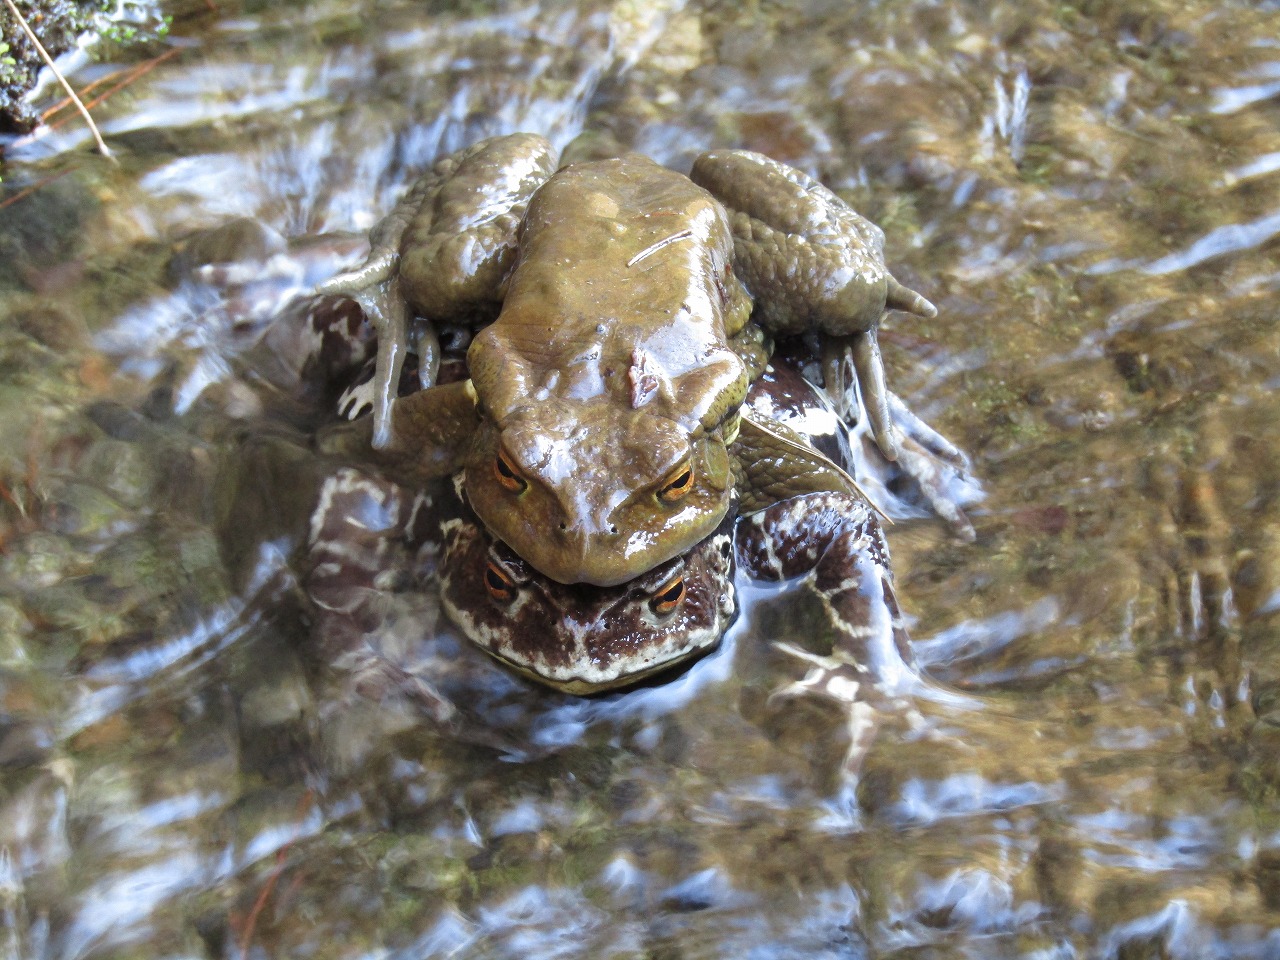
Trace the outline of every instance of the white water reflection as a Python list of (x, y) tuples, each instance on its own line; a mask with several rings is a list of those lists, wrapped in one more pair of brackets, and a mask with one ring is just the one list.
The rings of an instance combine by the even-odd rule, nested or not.
[(1230, 170), (1224, 176), (1224, 183), (1228, 186), (1234, 186), (1242, 182), (1256, 177), (1263, 176), (1280, 171), (1280, 150), (1262, 155)]
[(906, 782), (901, 789), (900, 798), (888, 811), (890, 818), (903, 825), (920, 826), (933, 824), (948, 819), (990, 814), (1022, 807), (1053, 802), (1064, 798), (1066, 793), (1064, 784), (1043, 784), (1030, 782), (1005, 784), (995, 783), (975, 773), (961, 773), (936, 781), (914, 778)]
[(561, 888), (551, 889), (530, 885), (503, 901), (479, 910), (475, 936), (504, 955), (526, 957), (564, 958), (581, 956), (585, 945), (593, 942), (607, 927), (608, 916), (579, 893)]
[(1058, 598), (1050, 596), (1041, 598), (1025, 609), (1002, 612), (978, 621), (967, 621), (959, 623), (930, 637), (915, 640), (913, 646), (919, 661), (925, 666), (944, 663), (953, 664), (966, 660), (975, 660), (992, 655), (1016, 641), (1031, 634), (1044, 630), (1060, 621), (1062, 608)]
[(156, 915), (167, 904), (184, 894), (199, 888), (206, 882), (202, 861), (196, 851), (178, 847), (167, 851), (163, 860), (134, 869), (107, 874), (83, 891), (70, 924), (57, 938), (58, 957), (71, 960), (145, 941), (155, 932)]
[(1216, 91), (1211, 109), (1212, 113), (1220, 115), (1231, 114), (1280, 94), (1280, 62), (1273, 61), (1261, 64), (1245, 72), (1244, 76), (1251, 79), (1256, 79), (1262, 82)]
[(1143, 272), (1154, 275), (1168, 274), (1188, 269), (1217, 257), (1260, 247), (1280, 233), (1280, 212), (1275, 212), (1245, 224), (1229, 224), (1216, 228), (1194, 242), (1186, 249), (1164, 256), (1142, 267)]
[(212, 122), (224, 123), (266, 113), (280, 113), (297, 110), (330, 99), (338, 89), (369, 80), (372, 64), (371, 56), (358, 50), (349, 50), (316, 68), (306, 65), (285, 66), (278, 62), (257, 64), (204, 62), (192, 64), (188, 70), (150, 88), (151, 97), (143, 99), (133, 112), (102, 124), (105, 135), (118, 135), (138, 130), (178, 128)]
[(1220, 825), (1208, 816), (1178, 815), (1154, 819), (1149, 811), (1114, 807), (1077, 818), (1076, 828), (1088, 842), (1087, 859), (1108, 866), (1154, 872), (1192, 870), (1205, 867), (1211, 857), (1219, 856), (1221, 849)]
[(1010, 157), (1016, 165), (1023, 159), (1025, 146), (1031, 85), (1026, 68), (1021, 66), (1010, 84), (1011, 90), (1007, 91), (1003, 79), (997, 78), (994, 82), (996, 104), (994, 114), (995, 128), (1008, 145)]
[(1109, 932), (1100, 955), (1105, 960), (1121, 960), (1135, 950), (1154, 949), (1169, 960), (1199, 960), (1228, 956), (1213, 941), (1213, 936), (1200, 927), (1194, 911), (1186, 901), (1179, 899), (1170, 902), (1156, 913), (1124, 923)]
[(217, 611), (187, 632), (141, 649), (114, 661), (103, 661), (86, 679), (73, 705), (62, 721), (61, 736), (67, 737), (119, 711), (132, 701), (150, 693), (157, 674), (171, 669), (186, 673), (206, 663), (219, 652), (248, 634), (254, 625), (253, 618), (244, 619), (242, 602), (232, 601), (225, 610)]
[(1009, 881), (985, 870), (973, 868), (956, 870), (940, 880), (924, 883), (915, 896), (911, 911), (898, 919), (899, 930), (886, 936), (887, 943), (898, 948), (907, 948), (939, 941), (944, 934), (965, 930), (980, 934), (991, 934), (1013, 931), (1034, 921), (1041, 911), (1039, 904), (1032, 902), (1019, 902)]

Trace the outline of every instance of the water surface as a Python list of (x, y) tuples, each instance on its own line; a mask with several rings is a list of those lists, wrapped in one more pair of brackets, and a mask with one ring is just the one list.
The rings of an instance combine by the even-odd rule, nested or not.
[[(132, 78), (94, 110), (120, 165), (97, 159), (76, 120), (6, 144), (0, 234), (0, 944), (13, 957), (769, 957), (1280, 958), (1280, 321), (1280, 9), (1271, 3), (826, 3), (267, 3), (175, 3), (172, 35), (127, 63), (82, 65), (74, 79)], [(822, 636), (817, 607), (793, 593), (758, 590), (721, 650), (669, 684), (588, 701), (534, 690), (449, 634), (429, 593), (396, 588), (412, 558), (392, 558), (377, 646), (414, 666), (463, 706), (464, 723), (444, 726), (405, 696), (372, 694), (341, 662), (341, 637), (316, 635), (288, 556), (309, 504), (253, 491), (308, 488), (320, 466), (304, 439), (323, 417), (322, 398), (265, 382), (260, 340), (313, 284), (362, 256), (364, 233), (432, 159), (486, 135), (533, 129), (577, 150), (635, 148), (679, 169), (712, 145), (756, 148), (818, 176), (884, 227), (896, 275), (940, 306), (936, 321), (895, 315), (883, 333), (890, 379), (915, 410), (970, 452), (987, 496), (973, 511), (975, 543), (924, 517), (890, 528), (898, 586), (925, 669), (953, 694), (883, 718), (866, 755), (850, 750), (854, 704), (793, 690), (812, 665), (778, 645)]]

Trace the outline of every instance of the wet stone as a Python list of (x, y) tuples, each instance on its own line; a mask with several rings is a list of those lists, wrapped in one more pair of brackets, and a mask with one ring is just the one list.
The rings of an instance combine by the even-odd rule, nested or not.
[(47, 528), (65, 535), (100, 539), (125, 531), (135, 520), (133, 513), (125, 508), (114, 498), (96, 487), (85, 484), (58, 484), (46, 505)]
[(12, 320), (19, 330), (50, 349), (62, 352), (84, 351), (89, 345), (89, 331), (82, 318), (57, 306), (37, 301), (26, 307), (21, 307), (12, 314)]
[(90, 445), (79, 459), (77, 473), (136, 510), (147, 506), (156, 486), (159, 472), (163, 465), (156, 462), (152, 452), (135, 443), (103, 437)]
[(1280, 910), (1280, 849), (1272, 849), (1261, 850), (1255, 859), (1256, 882), (1261, 896), (1268, 909), (1275, 911)]
[(240, 701), (240, 714), (241, 722), (250, 735), (256, 735), (255, 731), (300, 721), (313, 704), (306, 679), (296, 662), (283, 659), (278, 653), (273, 659), (271, 676), (245, 694)]
[(140, 412), (114, 401), (95, 401), (86, 408), (85, 414), (98, 428), (110, 438), (121, 441), (135, 443), (154, 435), (154, 428), (146, 417)]
[(29, 767), (42, 762), (47, 759), (54, 747), (53, 732), (37, 724), (15, 720), (0, 719), (0, 767), (15, 768)]
[(1184, 392), (1196, 385), (1204, 388), (1211, 385), (1204, 382), (1206, 370), (1172, 338), (1135, 331), (1123, 331), (1107, 342), (1106, 350), (1129, 389), (1136, 393), (1152, 392), (1163, 395)]
[(22, 589), (34, 590), (55, 585), (70, 571), (88, 566), (91, 558), (89, 553), (77, 549), (70, 543), (60, 536), (36, 533), (22, 538), (19, 543), (11, 546), (7, 553), (0, 558), (0, 568)]
[(0, 279), (13, 286), (28, 286), (38, 289), (54, 281), (49, 275), (52, 265), (64, 266), (75, 259), (81, 248), (84, 222), (95, 214), (100, 203), (83, 178), (68, 176), (61, 178), (6, 209), (0, 234)]
[(196, 232), (178, 241), (168, 265), (169, 277), (176, 282), (189, 278), (202, 267), (218, 264), (227, 264), (245, 261), (263, 261), (272, 255), (283, 251), (286, 246), (284, 239), (268, 225), (252, 218), (238, 218), (211, 228)]

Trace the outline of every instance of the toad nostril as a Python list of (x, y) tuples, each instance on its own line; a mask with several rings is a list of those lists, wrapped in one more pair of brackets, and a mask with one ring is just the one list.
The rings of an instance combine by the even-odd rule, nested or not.
[(616, 535), (618, 532), (618, 527), (615, 525), (610, 525), (610, 533)]
[(563, 521), (559, 522), (559, 530), (563, 531), (567, 530), (567, 523)]

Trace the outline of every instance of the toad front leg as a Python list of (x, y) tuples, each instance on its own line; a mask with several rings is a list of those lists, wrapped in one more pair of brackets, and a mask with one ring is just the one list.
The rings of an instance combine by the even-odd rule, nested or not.
[[(412, 314), (425, 319), (416, 329), (414, 349), (418, 354), (421, 386), (433, 384), (440, 353), (433, 322), (450, 321), (472, 323), (489, 319), (498, 310), (517, 251), (517, 229), (530, 197), (555, 169), (557, 155), (548, 140), (529, 133), (488, 139), (439, 161), (371, 232), (371, 250), (364, 265), (321, 284), (316, 292), (356, 299), (377, 331), (378, 355), (371, 399), (374, 417), (373, 445), (380, 449), (391, 443), (391, 409), (409, 344)], [(363, 411), (359, 400), (347, 411), (352, 417)]]
[(788, 643), (778, 643), (777, 648), (808, 663), (807, 676), (776, 691), (774, 697), (814, 695), (837, 702), (845, 713), (849, 742), (841, 770), (851, 799), (862, 763), (872, 744), (884, 712), (912, 712), (908, 695), (923, 689), (893, 589), (887, 548), (881, 528), (864, 500), (847, 493), (811, 493), (778, 503), (739, 521), (736, 540), (738, 564), (753, 578), (769, 581), (801, 579), (820, 597), (834, 633), (831, 654), (817, 654)]
[(816, 332), (823, 335), (827, 389), (846, 414), (851, 407), (850, 386), (841, 377), (845, 355), (851, 354), (864, 406), (878, 446), (889, 461), (897, 458), (898, 446), (893, 427), (876, 332), (885, 309), (900, 309), (931, 318), (938, 311), (930, 302), (894, 279), (883, 263), (884, 233), (824, 186), (797, 170), (757, 153), (731, 150), (704, 153), (695, 161), (690, 178), (713, 194), (730, 212), (735, 248), (735, 270), (755, 301), (753, 319), (773, 334), (785, 336)]
[(738, 562), (747, 575), (769, 582), (803, 578), (816, 592), (828, 614), (834, 633), (832, 657), (850, 665), (856, 674), (881, 687), (897, 691), (913, 686), (917, 677), (909, 641), (892, 586), (888, 547), (881, 528), (867, 502), (850, 493), (818, 492), (787, 499), (740, 520), (736, 539)]

